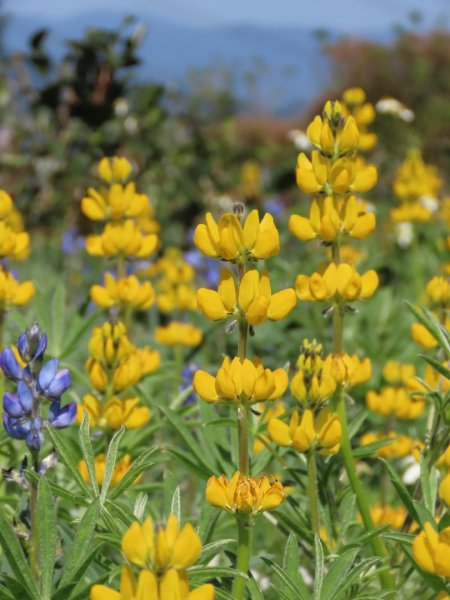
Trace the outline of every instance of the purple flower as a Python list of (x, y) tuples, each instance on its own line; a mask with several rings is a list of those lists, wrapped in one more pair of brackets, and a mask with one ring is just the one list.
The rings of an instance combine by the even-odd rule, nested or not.
[(53, 358), (41, 369), (37, 376), (37, 390), (43, 395), (50, 399), (58, 399), (62, 394), (71, 385), (71, 378), (68, 369), (58, 370), (59, 361), (55, 358)]
[(20, 365), (11, 347), (6, 347), (0, 354), (0, 367), (7, 378), (11, 380), (16, 381), (20, 380), (23, 376), (23, 369)]
[(13, 439), (25, 439), (31, 427), (31, 423), (29, 420), (27, 421), (20, 418), (14, 418), (4, 413), (3, 416), (3, 422), (6, 433)]
[(43, 422), (40, 417), (36, 417), (31, 423), (30, 429), (26, 436), (26, 443), (30, 450), (39, 450), (42, 445), (44, 440), (43, 429)]
[(5, 412), (12, 417), (22, 417), (31, 411), (33, 403), (33, 395), (31, 391), (25, 383), (19, 381), (17, 394), (9, 392), (5, 393), (3, 399), (3, 407)]
[(17, 345), (21, 358), (27, 363), (41, 359), (46, 349), (47, 343), (47, 335), (41, 331), (36, 321), (32, 326), (22, 333), (18, 339)]
[(63, 428), (67, 427), (72, 424), (75, 419), (77, 411), (76, 402), (71, 402), (67, 404), (62, 408), (59, 401), (53, 401), (50, 406), (48, 422), (55, 428)]
[[(179, 387), (179, 391), (181, 392), (192, 386), (193, 377), (195, 373), (200, 367), (194, 363), (190, 363), (185, 366), (182, 371), (181, 374), (182, 379)], [(197, 394), (193, 391), (183, 400), (183, 406), (187, 406), (193, 404), (197, 401)]]

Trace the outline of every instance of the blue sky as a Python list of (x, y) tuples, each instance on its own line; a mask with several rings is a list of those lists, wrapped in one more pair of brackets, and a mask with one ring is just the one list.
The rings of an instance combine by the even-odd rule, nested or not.
[(301, 25), (313, 28), (322, 27), (343, 30), (350, 32), (354, 29), (388, 28), (394, 23), (406, 23), (406, 17), (411, 10), (418, 9), (424, 16), (427, 25), (432, 26), (437, 23), (450, 25), (450, 0), (242, 0), (227, 0), (223, 2), (209, 0), (120, 0), (4, 0), (4, 7), (13, 15), (47, 17), (51, 20), (74, 16), (93, 11), (101, 11), (159, 16), (167, 20), (174, 20), (193, 25), (205, 27), (229, 24), (246, 23), (257, 25)]

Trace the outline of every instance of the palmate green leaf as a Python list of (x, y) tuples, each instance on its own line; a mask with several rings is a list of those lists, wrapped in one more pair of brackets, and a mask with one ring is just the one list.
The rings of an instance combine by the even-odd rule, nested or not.
[(359, 548), (353, 548), (346, 551), (333, 563), (323, 581), (322, 590), (320, 597), (320, 600), (334, 600), (345, 582), (352, 565), (359, 551)]
[(209, 474), (217, 472), (217, 465), (214, 463), (209, 461), (204, 452), (179, 415), (165, 406), (161, 405), (158, 407), (163, 413), (167, 420), (178, 434), (189, 449), (197, 464)]
[(69, 449), (67, 444), (65, 444), (60, 433), (47, 424), (46, 426), (46, 430), (51, 441), (59, 457), (64, 463), (71, 475), (73, 479), (78, 485), (83, 492), (85, 496), (90, 497), (91, 495), (91, 491), (81, 476), (78, 469), (77, 462), (75, 458)]
[(19, 541), (15, 533), (9, 523), (4, 517), (4, 513), (0, 510), (0, 544), (10, 568), (17, 580), (23, 587), (27, 591), (28, 597), (34, 600), (40, 600), (39, 593), (30, 568), (26, 559)]
[(102, 486), (100, 497), (100, 503), (103, 504), (106, 498), (111, 481), (117, 458), (120, 442), (125, 432), (125, 428), (122, 425), (121, 428), (114, 434), (108, 447), (105, 462), (105, 469)]
[(322, 587), (324, 576), (324, 556), (322, 543), (318, 534), (315, 534), (314, 538), (315, 560), (314, 583), (314, 592), (313, 596), (314, 600), (320, 600), (321, 597)]
[(99, 495), (99, 491), (95, 469), (95, 456), (90, 437), (89, 415), (86, 409), (83, 413), (82, 422), (79, 429), (79, 439), (81, 448), (88, 472), (90, 481), (89, 485), (92, 491), (92, 495), (95, 497)]
[(384, 464), (388, 472), (389, 477), (395, 488), (400, 498), (408, 512), (411, 517), (416, 521), (420, 522), (419, 516), (413, 502), (413, 500), (409, 492), (396, 471), (389, 462), (381, 458), (379, 460)]
[(96, 525), (98, 521), (100, 513), (100, 501), (97, 497), (89, 507), (78, 525), (78, 529), (68, 556), (65, 557), (64, 563), (64, 567), (61, 579), (59, 583), (58, 589), (71, 581), (84, 559), (91, 546), (95, 530)]
[(57, 542), (57, 526), (55, 505), (49, 485), (45, 476), (42, 476), (39, 481), (38, 488), (38, 529), (39, 549), (41, 576), (41, 584), (42, 600), (50, 599), (51, 595), (55, 558), (56, 560)]
[(151, 468), (154, 464), (154, 462), (150, 462), (149, 458), (157, 452), (157, 448), (152, 448), (144, 451), (134, 460), (131, 467), (124, 476), (119, 483), (110, 489), (108, 495), (108, 500), (113, 500), (119, 497), (124, 491), (130, 487), (138, 476), (145, 471)]

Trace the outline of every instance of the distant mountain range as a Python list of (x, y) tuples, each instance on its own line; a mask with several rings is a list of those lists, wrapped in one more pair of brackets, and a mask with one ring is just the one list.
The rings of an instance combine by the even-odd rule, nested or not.
[[(140, 79), (160, 81), (170, 85), (186, 86), (188, 69), (202, 69), (214, 64), (218, 67), (233, 69), (234, 75), (226, 85), (231, 85), (239, 98), (252, 105), (254, 110), (271, 111), (287, 116), (297, 113), (326, 85), (329, 74), (329, 63), (320, 50), (321, 44), (317, 36), (311, 31), (293, 27), (257, 27), (249, 25), (241, 25), (218, 27), (196, 27), (141, 14), (138, 21), (149, 29), (139, 50), (143, 62), (137, 73)], [(42, 20), (38, 18), (10, 17), (5, 32), (5, 45), (8, 50), (24, 50), (31, 34), (42, 27), (48, 27), (51, 33), (48, 39), (48, 48), (54, 56), (61, 56), (65, 39), (80, 37), (86, 28), (96, 26), (109, 29), (117, 28), (124, 15), (93, 11), (68, 19)], [(385, 42), (393, 35), (386, 31), (365, 32), (365, 37)], [(337, 39), (338, 35), (330, 31), (328, 39)]]

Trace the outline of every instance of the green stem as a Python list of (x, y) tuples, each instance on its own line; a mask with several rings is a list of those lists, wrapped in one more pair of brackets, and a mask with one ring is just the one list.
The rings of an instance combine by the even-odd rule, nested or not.
[(249, 476), (249, 408), (244, 406), (240, 406), (237, 411), (238, 423), (239, 456), (239, 470), (241, 475), (245, 476)]
[(308, 486), (308, 493), (310, 505), (312, 530), (315, 534), (320, 535), (320, 526), (319, 501), (317, 483), (317, 470), (314, 450), (312, 450), (308, 453), (307, 460)]
[[(252, 540), (252, 521), (249, 513), (237, 513), (238, 537), (238, 545), (236, 569), (240, 572), (246, 574), (248, 573), (251, 554)], [(246, 587), (246, 581), (243, 577), (237, 576), (234, 581), (231, 594), (234, 600), (241, 600), (243, 599)]]
[[(38, 494), (38, 482), (32, 481), (30, 485), (30, 504), (31, 526), (30, 564), (32, 572), (36, 581), (40, 581), (40, 561), (39, 548), (38, 525), (38, 502), (37, 498)], [(33, 468), (36, 474), (38, 474), (39, 468), (39, 451), (32, 451), (32, 456)]]

